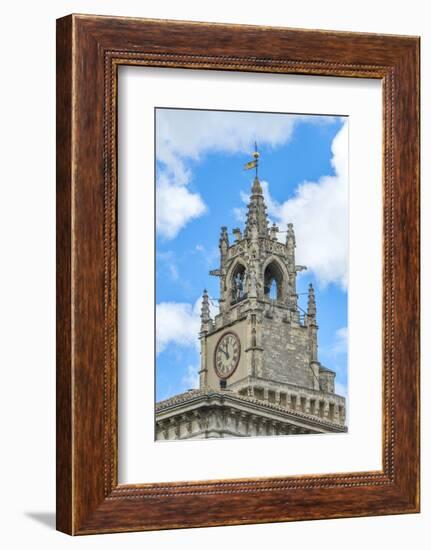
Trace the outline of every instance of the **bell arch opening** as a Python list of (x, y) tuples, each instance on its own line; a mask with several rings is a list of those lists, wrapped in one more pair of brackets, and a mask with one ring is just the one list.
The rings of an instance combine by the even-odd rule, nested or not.
[(282, 300), (284, 295), (284, 278), (282, 269), (277, 261), (272, 261), (266, 266), (264, 274), (264, 293), (265, 297), (274, 300)]
[(231, 294), (232, 304), (246, 298), (246, 269), (244, 265), (239, 262), (232, 271), (230, 285), (231, 290)]

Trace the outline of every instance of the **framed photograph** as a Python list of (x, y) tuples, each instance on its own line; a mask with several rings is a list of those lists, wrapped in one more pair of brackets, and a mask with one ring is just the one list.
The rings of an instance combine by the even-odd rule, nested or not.
[(419, 512), (419, 37), (72, 15), (57, 20), (57, 528), (70, 535)]

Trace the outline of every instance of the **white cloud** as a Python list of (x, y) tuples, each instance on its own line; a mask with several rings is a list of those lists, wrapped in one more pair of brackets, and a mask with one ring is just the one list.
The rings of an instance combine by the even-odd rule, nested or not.
[[(176, 173), (182, 184), (187, 177), (187, 171), (180, 159), (187, 158), (198, 160), (205, 152), (214, 151), (232, 153), (240, 151), (248, 152), (252, 149), (255, 140), (275, 147), (284, 143), (291, 137), (295, 122), (299, 119), (303, 120), (304, 116), (262, 113), (216, 111), (161, 109), (157, 111), (157, 150), (158, 160), (164, 163), (170, 169), (170, 173)], [(321, 121), (321, 117), (306, 118), (311, 121)]]
[(335, 393), (347, 397), (348, 388), (347, 383), (338, 381), (337, 379), (340, 375), (345, 381), (346, 371), (345, 359), (344, 355), (348, 352), (348, 331), (347, 327), (342, 327), (335, 330), (331, 343), (325, 346), (319, 347), (319, 354), (325, 366), (327, 366), (336, 372), (335, 389)]
[(322, 125), (332, 117), (307, 117), (300, 115), (283, 115), (267, 113), (256, 113), (167, 109), (157, 109), (156, 114), (156, 148), (157, 160), (162, 167), (158, 169), (157, 182), (157, 230), (165, 239), (173, 239), (189, 221), (204, 214), (208, 210), (202, 198), (198, 193), (192, 193), (186, 188), (193, 176), (186, 163), (191, 160), (198, 161), (209, 152), (222, 152), (226, 153), (249, 152), (253, 149), (255, 139), (261, 144), (276, 147), (282, 145), (290, 139), (296, 122), (302, 120)]
[(159, 176), (157, 187), (156, 212), (156, 228), (160, 235), (167, 239), (174, 239), (178, 233), (190, 220), (201, 216), (208, 210), (199, 194), (190, 192), (185, 186), (178, 185), (164, 176)]
[(348, 331), (347, 327), (343, 327), (336, 330), (335, 335), (335, 339), (331, 351), (331, 355), (334, 356), (347, 353), (348, 339)]
[(324, 358), (324, 362), (328, 361), (330, 363), (336, 362), (341, 359), (344, 361), (343, 355), (347, 354), (348, 350), (348, 331), (347, 327), (343, 327), (338, 329), (333, 333), (333, 337), (331, 342), (324, 346), (319, 346), (319, 352), (320, 356)]
[(189, 389), (194, 389), (199, 387), (199, 375), (200, 365), (188, 365), (186, 372), (182, 379), (183, 389), (182, 391), (185, 391)]
[(157, 252), (157, 260), (163, 262), (165, 268), (168, 272), (172, 281), (178, 281), (179, 277), (178, 266), (177, 268), (175, 254), (171, 251), (167, 251), (165, 252)]
[(235, 218), (238, 222), (243, 223), (247, 213), (246, 208), (236, 207), (232, 209), (232, 212)]
[(248, 204), (250, 200), (250, 193), (242, 190), (240, 192), (240, 196), (241, 200), (244, 204), (248, 205)]
[(348, 394), (348, 391), (347, 386), (348, 385), (337, 382), (335, 382), (335, 392), (338, 396), (339, 395), (343, 396), (347, 398)]
[(163, 302), (156, 305), (156, 350), (157, 354), (161, 353), (170, 344), (174, 344), (183, 347), (198, 346), (198, 335), (200, 327), (200, 322), (199, 311), (189, 303), (167, 302)]
[(208, 266), (213, 266), (214, 262), (216, 262), (219, 258), (219, 254), (220, 254), (218, 246), (215, 246), (209, 249), (198, 243), (195, 248), (195, 252), (199, 255), (202, 261)]
[(335, 137), (332, 144), (332, 157), (331, 162), (335, 172), (335, 176), (323, 176), (316, 182), (310, 182), (306, 181), (298, 185), (294, 196), (283, 203), (278, 203), (271, 198), (267, 182), (262, 182), (269, 215), (280, 225), (284, 226), (291, 221), (294, 225), (297, 243), (296, 258), (298, 264), (307, 266), (315, 275), (319, 282), (323, 286), (329, 283), (337, 283), (343, 288), (347, 287), (348, 218), (348, 128), (346, 122)]
[[(194, 304), (175, 302), (162, 302), (156, 305), (156, 353), (158, 354), (165, 350), (168, 346), (173, 344), (182, 347), (194, 347), (199, 350), (200, 316), (202, 297), (199, 297)], [(218, 311), (218, 306), (210, 301), (210, 312), (213, 317)]]
[[(212, 299), (211, 297), (209, 298), (210, 314), (210, 315), (213, 320), (214, 318), (219, 312), (219, 307), (218, 300), (216, 299)], [(199, 306), (200, 308), (200, 303), (202, 302), (199, 302)]]

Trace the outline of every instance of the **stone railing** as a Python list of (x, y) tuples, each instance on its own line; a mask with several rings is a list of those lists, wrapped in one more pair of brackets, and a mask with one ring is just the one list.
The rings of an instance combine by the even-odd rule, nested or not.
[(345, 424), (346, 416), (346, 411), (345, 398), (339, 395), (301, 387), (290, 384), (279, 383), (269, 380), (249, 377), (233, 384), (228, 388), (240, 395), (252, 397), (266, 402), (275, 404), (288, 410), (300, 412), (314, 416), (321, 419), (343, 425)]

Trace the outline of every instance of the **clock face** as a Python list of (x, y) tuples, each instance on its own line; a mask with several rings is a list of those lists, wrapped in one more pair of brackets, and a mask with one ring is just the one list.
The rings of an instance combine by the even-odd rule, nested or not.
[(214, 354), (214, 366), (216, 374), (223, 379), (229, 378), (234, 372), (238, 364), (241, 350), (240, 341), (237, 335), (232, 332), (227, 332), (222, 335), (216, 346)]

